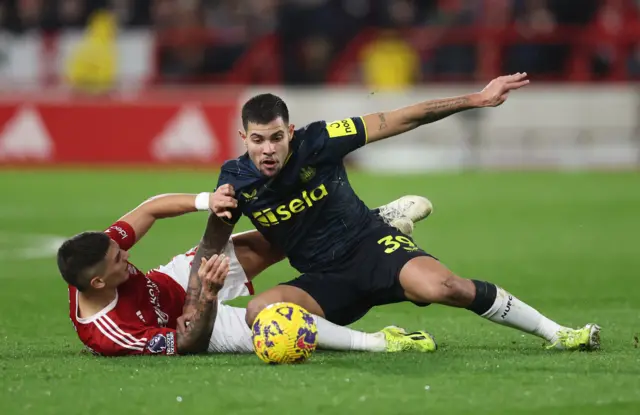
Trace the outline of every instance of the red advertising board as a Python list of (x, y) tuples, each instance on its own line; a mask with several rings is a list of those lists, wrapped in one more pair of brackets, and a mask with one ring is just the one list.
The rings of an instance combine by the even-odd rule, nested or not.
[(236, 96), (225, 100), (205, 101), (178, 98), (157, 100), (144, 98), (128, 99), (81, 100), (76, 99), (4, 101), (0, 102), (0, 165), (40, 164), (89, 165), (142, 164), (178, 164), (219, 165), (225, 160), (236, 156), (235, 146), (238, 105)]

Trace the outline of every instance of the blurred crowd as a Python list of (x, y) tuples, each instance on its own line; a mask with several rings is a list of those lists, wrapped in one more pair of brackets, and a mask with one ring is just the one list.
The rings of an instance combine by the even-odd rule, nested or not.
[[(254, 63), (270, 72), (268, 61), (278, 61), (280, 70), (279, 81), (292, 84), (315, 84), (328, 82), (341, 61), (349, 65), (349, 49), (363, 33), (372, 28), (381, 30), (357, 48), (351, 58), (358, 66), (357, 76), (363, 81), (373, 84), (405, 85), (451, 74), (472, 78), (490, 52), (482, 47), (481, 37), (472, 37), (453, 44), (446, 40), (452, 33), (476, 26), (496, 28), (513, 27), (522, 41), (504, 47), (499, 56), (501, 71), (526, 71), (536, 74), (564, 74), (574, 45), (569, 35), (551, 42), (536, 42), (536, 36), (553, 33), (558, 27), (569, 26), (585, 32), (597, 30), (604, 34), (614, 34), (626, 27), (639, 26), (640, 0), (3, 0), (0, 4), (1, 30), (24, 34), (30, 30), (55, 31), (65, 28), (83, 28), (91, 14), (98, 9), (107, 8), (114, 12), (120, 28), (147, 28), (165, 36), (159, 51), (158, 68), (160, 77), (175, 79), (194, 77), (209, 79), (234, 71), (243, 58), (254, 56)], [(604, 36), (602, 42), (590, 46), (588, 71), (594, 76), (606, 76), (612, 69), (612, 61), (624, 59), (624, 72), (631, 77), (640, 75), (640, 42), (636, 40), (621, 48)], [(270, 55), (255, 53), (273, 35), (277, 36), (279, 47)], [(410, 28), (437, 29), (418, 36), (405, 35)]]

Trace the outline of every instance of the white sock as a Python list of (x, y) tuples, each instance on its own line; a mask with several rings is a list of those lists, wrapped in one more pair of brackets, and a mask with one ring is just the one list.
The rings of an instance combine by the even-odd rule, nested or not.
[(327, 350), (355, 351), (384, 352), (386, 349), (386, 341), (383, 333), (365, 333), (334, 324), (323, 318), (314, 315), (318, 332), (318, 347)]
[(497, 290), (496, 300), (490, 309), (482, 315), (482, 317), (499, 324), (515, 328), (527, 333), (532, 334), (552, 342), (556, 342), (558, 331), (565, 328), (544, 316), (536, 310), (501, 288), (496, 286)]

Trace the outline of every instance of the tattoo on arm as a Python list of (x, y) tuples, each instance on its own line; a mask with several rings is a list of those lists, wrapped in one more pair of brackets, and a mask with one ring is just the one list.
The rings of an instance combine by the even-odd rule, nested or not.
[(207, 256), (207, 250), (203, 247), (203, 243), (201, 241), (199, 244), (191, 265), (185, 301), (184, 308), (192, 308), (197, 306), (198, 304), (202, 286), (200, 279), (198, 276), (198, 271), (202, 258)]
[(464, 97), (445, 99), (427, 102), (424, 105), (423, 110), (424, 114), (419, 124), (426, 124), (438, 121), (451, 115), (468, 108), (470, 104), (469, 98)]
[(380, 122), (379, 131), (381, 131), (387, 128), (386, 118), (384, 113), (379, 113), (378, 115)]
[(198, 297), (195, 314), (190, 322), (189, 326), (184, 332), (179, 326), (177, 336), (178, 353), (182, 354), (190, 354), (204, 352), (208, 349), (209, 341), (212, 333), (217, 312), (218, 305), (218, 301), (206, 301), (204, 295)]
[(201, 258), (209, 258), (215, 254), (222, 252), (230, 237), (233, 227), (225, 223), (214, 214), (210, 214), (205, 232), (199, 244), (190, 269), (189, 279), (184, 308), (193, 308), (198, 304), (202, 286), (198, 274), (198, 270), (200, 266)]

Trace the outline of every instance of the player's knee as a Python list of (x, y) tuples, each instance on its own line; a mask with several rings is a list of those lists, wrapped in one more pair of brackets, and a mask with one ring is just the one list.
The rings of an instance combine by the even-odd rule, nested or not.
[(428, 296), (430, 301), (436, 303), (445, 302), (450, 299), (452, 299), (459, 295), (459, 285), (456, 276), (450, 272), (445, 273), (425, 273), (423, 281), (420, 291)]
[(268, 305), (264, 301), (257, 297), (249, 301), (245, 317), (246, 324), (251, 328), (256, 318), (261, 311)]
[(405, 291), (405, 295), (411, 300), (416, 302), (433, 303), (437, 303), (461, 307), (465, 307), (473, 301), (475, 289), (472, 282), (456, 275), (443, 265), (432, 259), (428, 259), (421, 264), (408, 264), (407, 269), (402, 271), (401, 276), (401, 283)]
[(473, 301), (473, 283), (450, 272), (449, 273), (440, 277), (438, 287), (436, 291), (439, 298), (439, 303), (452, 304), (460, 306), (465, 306), (469, 304)]

